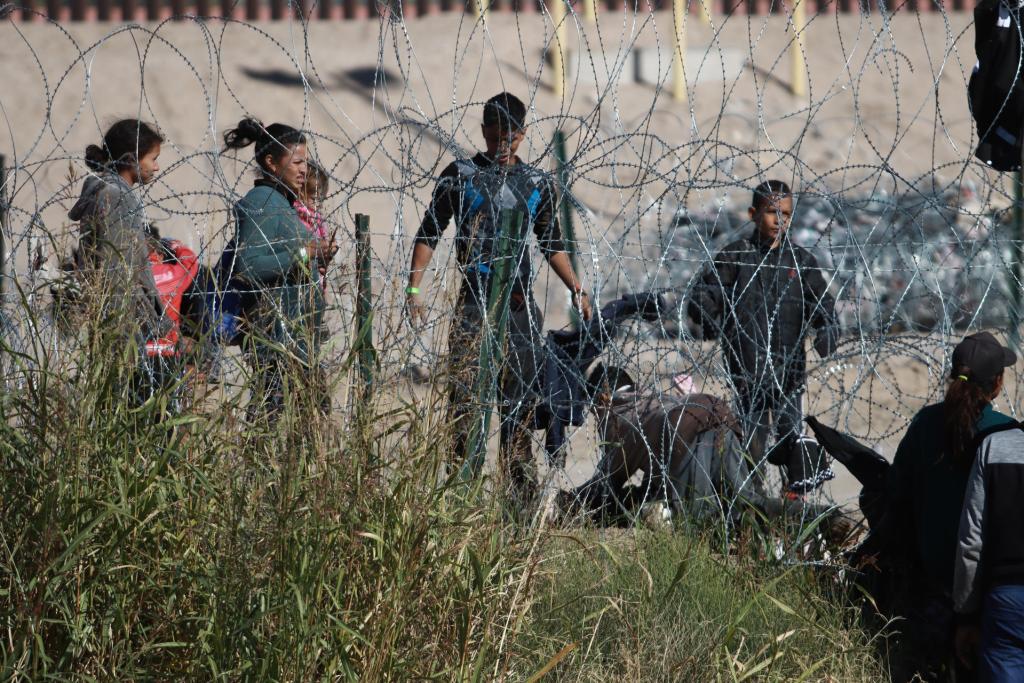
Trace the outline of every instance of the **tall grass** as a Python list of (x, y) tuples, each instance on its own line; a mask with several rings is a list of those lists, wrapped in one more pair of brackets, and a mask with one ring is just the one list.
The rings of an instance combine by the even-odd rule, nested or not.
[(15, 367), (0, 398), (0, 612), (4, 680), (339, 680), (346, 679), (525, 680), (539, 674), (581, 680), (843, 679), (878, 680), (864, 634), (844, 629), (841, 606), (826, 602), (802, 572), (717, 558), (698, 537), (681, 534), (555, 530), (516, 525), (484, 485), (439, 478), (447, 449), (437, 401), (396, 405), (370, 398), (356, 415), (340, 409), (325, 417), (303, 391), (288, 391), (285, 410), (276, 424), (245, 420), (241, 399), (180, 403), (191, 387), (174, 381), (144, 401), (132, 389), (138, 351), (118, 337), (82, 334), (82, 344), (61, 357), (4, 352)]

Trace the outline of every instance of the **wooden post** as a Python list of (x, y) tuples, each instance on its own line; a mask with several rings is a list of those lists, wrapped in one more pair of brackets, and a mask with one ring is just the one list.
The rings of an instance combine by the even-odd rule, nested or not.
[(549, 7), (549, 13), (554, 29), (553, 44), (549, 50), (552, 72), (552, 89), (555, 94), (561, 97), (564, 93), (565, 81), (565, 19), (566, 15), (565, 6), (565, 0), (550, 0)]
[(686, 25), (687, 17), (685, 0), (673, 0), (672, 8), (675, 38), (675, 47), (673, 63), (672, 93), (673, 99), (679, 102), (685, 102), (687, 98), (687, 90), (685, 72), (686, 38)]
[(354, 346), (357, 356), (360, 384), (358, 395), (361, 401), (368, 397), (373, 381), (376, 362), (376, 353), (373, 345), (372, 306), (371, 251), (369, 225), (369, 216), (362, 214), (356, 214), (356, 264), (357, 284), (355, 342)]
[(221, 0), (221, 16), (226, 19), (230, 19), (234, 17), (236, 0)]
[(503, 365), (509, 304), (513, 280), (512, 256), (513, 250), (522, 238), (523, 214), (504, 209), (499, 216), (500, 232), (491, 270), (485, 318), (480, 334), (479, 366), (474, 388), (474, 393), (480, 413), (471, 424), (462, 474), (463, 479), (477, 477), (486, 459), (486, 446), (491, 416)]
[(596, 21), (596, 4), (595, 0), (582, 0), (582, 15), (585, 20), (592, 21)]
[(135, 21), (137, 12), (137, 4), (136, 0), (121, 0), (122, 21), (130, 22)]
[(71, 21), (75, 21), (77, 22), (84, 21), (86, 17), (86, 5), (85, 0), (71, 0), (71, 8), (70, 15)]
[(146, 0), (146, 12), (148, 21), (160, 21), (161, 5), (160, 0)]
[(332, 19), (333, 0), (318, 0), (318, 17), (321, 19)]
[(260, 4), (258, 0), (246, 0), (245, 5), (245, 14), (246, 20), (251, 22), (260, 20)]
[(803, 98), (807, 93), (807, 83), (806, 66), (802, 49), (803, 41), (803, 35), (806, 25), (806, 0), (794, 0), (792, 16), (793, 40), (791, 44), (791, 63), (792, 67), (791, 84), (792, 95)]
[(271, 7), (270, 12), (272, 21), (279, 21), (284, 18), (285, 0), (271, 0)]
[(62, 21), (61, 10), (61, 4), (60, 0), (46, 0), (47, 14), (50, 19), (54, 21)]

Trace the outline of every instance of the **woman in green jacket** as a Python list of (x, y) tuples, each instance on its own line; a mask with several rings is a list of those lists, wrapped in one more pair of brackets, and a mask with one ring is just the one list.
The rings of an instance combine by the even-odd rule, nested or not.
[(230, 149), (241, 149), (254, 144), (259, 175), (253, 188), (234, 206), (235, 234), (235, 276), (248, 285), (255, 300), (249, 308), (249, 333), (245, 344), (255, 378), (250, 415), (264, 412), (270, 417), (282, 407), (286, 381), (297, 379), (306, 386), (296, 387), (301, 395), (321, 388), (308, 386), (314, 383), (320, 332), (325, 305), (319, 269), (330, 261), (337, 249), (333, 241), (314, 238), (301, 222), (293, 204), (307, 174), (307, 152), (305, 136), (297, 129), (278, 123), (265, 127), (256, 119), (246, 118), (225, 134), (225, 146)]

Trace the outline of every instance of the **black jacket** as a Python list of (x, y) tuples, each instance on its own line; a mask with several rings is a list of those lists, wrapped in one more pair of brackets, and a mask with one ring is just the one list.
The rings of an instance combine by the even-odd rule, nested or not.
[(1020, 19), (1021, 11), (1016, 2), (1009, 3), (998, 0), (985, 0), (975, 7), (975, 47), (978, 61), (969, 83), (969, 99), (971, 111), (976, 123), (979, 139), (976, 156), (997, 171), (1013, 171), (1021, 168), (1022, 146), (1021, 136), (1024, 131), (1024, 76), (1021, 72), (1022, 49)]
[(815, 347), (821, 355), (829, 355), (834, 348), (837, 334), (833, 301), (816, 260), (811, 253), (787, 240), (775, 250), (763, 242), (756, 232), (748, 238), (736, 241), (724, 248), (702, 274), (691, 295), (688, 308), (689, 315), (703, 328), (705, 338), (721, 337), (727, 366), (741, 392), (768, 391), (774, 394), (799, 390), (805, 381), (806, 365), (804, 338), (810, 326), (819, 329)]

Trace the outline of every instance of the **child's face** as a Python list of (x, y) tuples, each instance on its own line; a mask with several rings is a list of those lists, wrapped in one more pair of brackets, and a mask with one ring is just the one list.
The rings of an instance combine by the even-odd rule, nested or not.
[(525, 129), (510, 130), (502, 124), (482, 125), (482, 131), (486, 146), (487, 155), (501, 165), (508, 165), (513, 163), (518, 149), (524, 138)]
[(318, 174), (312, 173), (308, 173), (306, 179), (304, 190), (305, 198), (309, 203), (318, 203), (321, 199), (322, 192), (321, 189), (321, 185)]
[(792, 196), (773, 195), (759, 208), (749, 207), (749, 214), (763, 240), (771, 242), (772, 246), (776, 246), (781, 242), (782, 238), (789, 227), (793, 211), (793, 201)]

